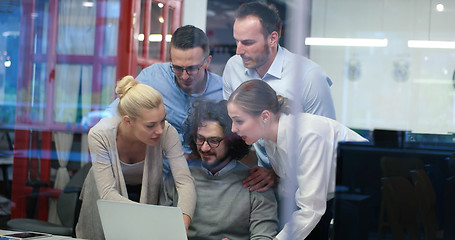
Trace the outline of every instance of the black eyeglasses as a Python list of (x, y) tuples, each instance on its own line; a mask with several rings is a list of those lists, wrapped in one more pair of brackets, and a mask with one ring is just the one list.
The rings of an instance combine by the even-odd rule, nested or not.
[(200, 135), (196, 135), (194, 140), (195, 140), (196, 145), (200, 146), (207, 142), (210, 147), (213, 148), (217, 148), (220, 144), (220, 142), (224, 140), (224, 138), (216, 137), (210, 137), (206, 138)]
[(204, 65), (206, 60), (208, 56), (206, 56), (202, 62), (202, 64), (185, 67), (178, 66), (171, 63), (170, 68), (171, 66), (171, 71), (175, 73), (173, 74), (180, 76), (182, 75), (185, 70), (188, 75), (193, 75), (197, 74), (200, 70), (200, 68)]

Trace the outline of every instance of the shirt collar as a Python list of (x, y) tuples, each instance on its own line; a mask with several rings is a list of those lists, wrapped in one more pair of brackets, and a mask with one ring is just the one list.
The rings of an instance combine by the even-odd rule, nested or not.
[(213, 176), (222, 176), (229, 172), (234, 168), (236, 167), (238, 161), (232, 160), (231, 161), (227, 163), (224, 167), (214, 174), (202, 165), (202, 161), (201, 163), (201, 167), (208, 175)]
[[(285, 52), (282, 47), (278, 45), (278, 50), (273, 62), (272, 63), (267, 72), (262, 79), (263, 80), (267, 79), (265, 78), (281, 79), (282, 71), (284, 63), (285, 57)], [(251, 69), (245, 68), (245, 73), (248, 77), (252, 78), (261, 79), (256, 71), (256, 69)]]
[(286, 130), (289, 125), (288, 123), (291, 116), (286, 114), (282, 113), (279, 119), (277, 137), (277, 146), (278, 148), (282, 148), (288, 144), (287, 141), (287, 135)]
[(276, 155), (278, 151), (282, 151), (286, 152), (286, 147), (289, 143), (288, 144), (288, 139), (287, 137), (288, 133), (286, 132), (289, 125), (289, 123), (291, 116), (283, 113), (280, 117), (279, 119), (277, 135), (277, 140), (276, 144), (273, 140), (268, 140), (264, 141), (267, 142), (268, 146), (268, 150), (271, 151), (270, 155)]

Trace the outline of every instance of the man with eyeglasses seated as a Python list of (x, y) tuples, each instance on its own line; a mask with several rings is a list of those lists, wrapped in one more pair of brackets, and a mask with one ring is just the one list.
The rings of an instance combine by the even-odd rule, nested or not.
[[(189, 135), (191, 149), (198, 154), (200, 160), (195, 160), (189, 163), (191, 173), (195, 180), (196, 185), (197, 199), (195, 212), (188, 230), (188, 239), (228, 239), (232, 240), (241, 239), (273, 239), (277, 233), (277, 203), (274, 192), (270, 190), (260, 193), (256, 191), (251, 191), (247, 188), (243, 188), (242, 180), (247, 177), (249, 168), (238, 160), (248, 153), (249, 147), (240, 137), (231, 131), (232, 122), (227, 113), (226, 100), (217, 103), (213, 101), (206, 101), (200, 102), (190, 116), (190, 127)], [(160, 205), (176, 205), (178, 198), (172, 177), (168, 175), (165, 179), (160, 199)]]
[[(191, 106), (194, 98), (202, 98), (218, 100), (222, 100), (222, 78), (218, 75), (207, 71), (211, 58), (208, 39), (205, 33), (200, 29), (191, 25), (187, 25), (179, 28), (173, 33), (169, 51), (171, 62), (156, 63), (142, 70), (135, 80), (148, 85), (159, 91), (162, 95), (166, 113), (166, 119), (178, 132), (182, 138), (184, 130), (184, 124)], [(111, 114), (116, 114), (117, 98), (109, 107), (107, 111)], [(169, 172), (169, 165), (166, 159), (163, 158), (164, 163), (163, 168), (164, 173)], [(189, 152), (188, 148), (184, 143), (185, 153)]]

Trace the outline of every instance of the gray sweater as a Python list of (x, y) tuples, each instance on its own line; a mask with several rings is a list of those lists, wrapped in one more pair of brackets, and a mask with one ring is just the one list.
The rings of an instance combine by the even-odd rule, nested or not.
[[(224, 172), (220, 171), (221, 174), (214, 176), (208, 173), (207, 169), (201, 168), (200, 161), (190, 163), (190, 170), (196, 182), (197, 200), (194, 216), (188, 231), (189, 240), (208, 239), (220, 240), (223, 238), (229, 238), (230, 240), (253, 239), (273, 239), (277, 233), (277, 202), (274, 192), (271, 190), (261, 193), (256, 191), (250, 192), (248, 188), (242, 188), (242, 180), (248, 176), (248, 167), (240, 162), (236, 161), (229, 163), (234, 164), (234, 168)], [(172, 177), (167, 176), (164, 185), (164, 190), (161, 196), (162, 205), (175, 205), (178, 196), (173, 185)]]

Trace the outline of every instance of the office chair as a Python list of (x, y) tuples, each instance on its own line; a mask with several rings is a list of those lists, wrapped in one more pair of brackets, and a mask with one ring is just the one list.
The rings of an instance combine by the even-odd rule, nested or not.
[(14, 149), (13, 144), (13, 140), (10, 134), (11, 134), (12, 130), (5, 129), (1, 129), (3, 130), (0, 130), (0, 166), (2, 173), (3, 177), (4, 193), (7, 198), (11, 198), (11, 189), (8, 172), (8, 168), (12, 167), (13, 163), (13, 153)]
[(455, 176), (451, 176), (446, 180), (444, 198), (444, 207), (445, 211), (444, 218), (444, 239), (447, 240), (451, 239), (455, 239), (455, 228), (452, 226), (455, 226), (455, 204), (454, 206), (455, 200)]
[(438, 221), (436, 215), (435, 207), (436, 201), (436, 195), (434, 190), (430, 179), (424, 170), (418, 169), (411, 172), (414, 185), (416, 191), (420, 214), (421, 219), (424, 230), (424, 239), (429, 240), (436, 239), (437, 234), (439, 230)]
[(378, 233), (378, 239), (381, 239), (381, 229), (384, 222), (384, 212), (387, 218), (387, 225), (391, 228), (393, 239), (405, 239), (405, 235), (407, 235), (409, 240), (415, 240), (420, 239), (419, 234), (418, 205), (416, 202), (416, 192), (410, 180), (402, 176), (394, 176), (390, 177), (386, 177), (382, 178), (382, 198), (380, 222)]
[(35, 219), (25, 218), (12, 219), (7, 222), (8, 229), (19, 231), (33, 231), (65, 236), (75, 236), (75, 228), (79, 215), (80, 207), (81, 203), (79, 199), (81, 189), (87, 174), (91, 167), (91, 163), (87, 163), (72, 177), (57, 199), (57, 213), (61, 223), (61, 225)]
[[(384, 227), (386, 226), (390, 228), (395, 239), (403, 239), (404, 235), (404, 230), (408, 230), (409, 239), (417, 238), (419, 225), (417, 217), (415, 220), (413, 214), (418, 214), (418, 208), (417, 203), (413, 202), (416, 198), (415, 190), (412, 181), (411, 171), (419, 169), (424, 169), (424, 165), (422, 160), (417, 158), (395, 157), (389, 156), (383, 156), (380, 161), (381, 168), (383, 176), (381, 190), (382, 195), (379, 216), (377, 235), (377, 239), (380, 240)], [(401, 213), (395, 212), (392, 209), (403, 211)], [(400, 202), (400, 201), (406, 198), (406, 203)]]
[(380, 163), (382, 172), (384, 177), (398, 176), (402, 176), (411, 179), (411, 172), (409, 171), (420, 169), (424, 169), (424, 164), (422, 160), (418, 158), (397, 157), (387, 156), (383, 156)]

